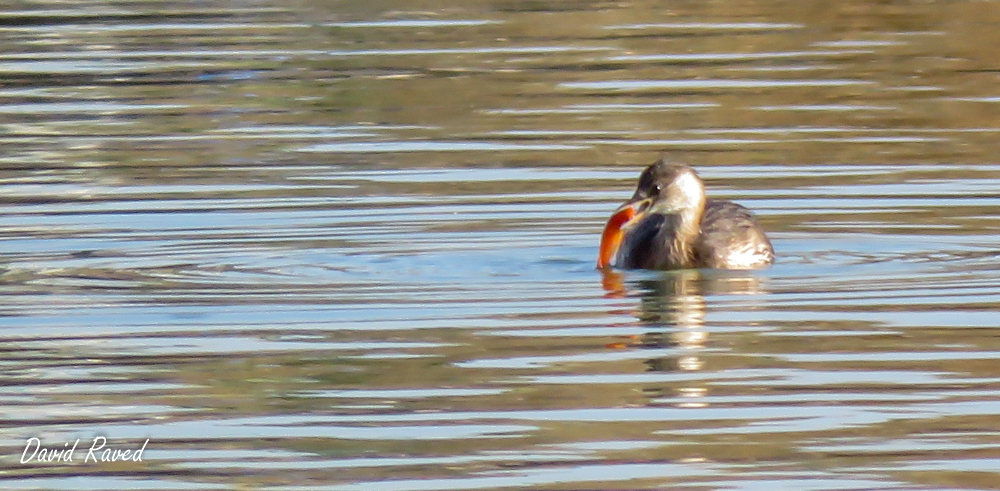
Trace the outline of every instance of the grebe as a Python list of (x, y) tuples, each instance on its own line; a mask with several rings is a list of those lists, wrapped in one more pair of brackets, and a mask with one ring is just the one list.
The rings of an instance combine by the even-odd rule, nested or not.
[(630, 200), (617, 209), (606, 225), (602, 236), (597, 268), (613, 267), (625, 269), (688, 269), (692, 268), (757, 269), (771, 264), (774, 259), (773, 247), (751, 212), (741, 205), (728, 201), (706, 199), (704, 183), (691, 167), (661, 160), (647, 167), (640, 176), (636, 191)]

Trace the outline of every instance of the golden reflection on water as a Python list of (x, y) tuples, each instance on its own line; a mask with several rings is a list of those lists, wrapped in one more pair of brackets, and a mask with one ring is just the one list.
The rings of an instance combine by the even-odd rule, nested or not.
[[(731, 271), (684, 270), (662, 272), (654, 279), (644, 279), (635, 282), (634, 291), (630, 294), (626, 289), (625, 273), (612, 270), (601, 270), (602, 286), (609, 297), (618, 298), (633, 296), (639, 297), (639, 305), (635, 315), (640, 325), (647, 329), (637, 341), (636, 348), (668, 348), (677, 349), (676, 356), (655, 358), (644, 361), (649, 370), (655, 372), (696, 372), (704, 368), (705, 362), (699, 354), (710, 340), (705, 327), (706, 295), (762, 295), (767, 293), (762, 286), (760, 274), (755, 272)], [(673, 405), (689, 408), (707, 407), (707, 403), (698, 401), (709, 393), (707, 386), (681, 386), (673, 389), (680, 400)]]

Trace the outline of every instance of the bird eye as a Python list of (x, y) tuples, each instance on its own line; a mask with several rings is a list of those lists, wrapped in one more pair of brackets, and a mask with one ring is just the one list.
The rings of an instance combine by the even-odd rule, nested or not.
[(653, 193), (657, 195), (660, 194), (661, 190), (662, 190), (660, 185), (659, 184), (655, 184), (653, 188)]

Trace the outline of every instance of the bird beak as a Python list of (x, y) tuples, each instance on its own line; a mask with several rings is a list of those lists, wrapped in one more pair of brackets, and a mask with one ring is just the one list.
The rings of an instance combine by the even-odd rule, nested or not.
[(651, 203), (651, 199), (646, 199), (628, 202), (617, 209), (608, 221), (603, 232), (599, 249), (599, 255), (596, 268), (601, 269), (610, 267), (617, 253), (625, 234), (625, 228), (645, 215), (646, 210)]

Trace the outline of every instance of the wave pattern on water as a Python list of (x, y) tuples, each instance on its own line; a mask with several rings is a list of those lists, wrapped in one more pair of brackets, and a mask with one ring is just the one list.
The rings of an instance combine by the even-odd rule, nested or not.
[[(996, 110), (996, 1), (906, 5), (854, 2), (773, 7), (749, 1), (676, 5), (668, 12), (657, 2), (503, 2), (415, 11), (411, 4), (224, 3), (113, 2), (90, 6), (27, 1), (0, 14), (0, 140), (0, 255), (0, 341), (4, 380), (0, 483), (4, 489), (155, 489), (394, 490), (515, 488), (910, 489), (995, 487), (1000, 344), (996, 341), (1000, 208)], [(611, 210), (627, 197), (642, 166), (661, 154), (696, 165), (713, 195), (747, 204), (770, 232), (780, 259), (770, 270), (748, 273), (708, 271), (603, 273), (593, 270), (597, 237)], [(87, 447), (96, 435), (126, 449), (151, 440), (140, 463), (35, 462), (19, 463), (28, 437), (57, 448), (78, 438)]]

